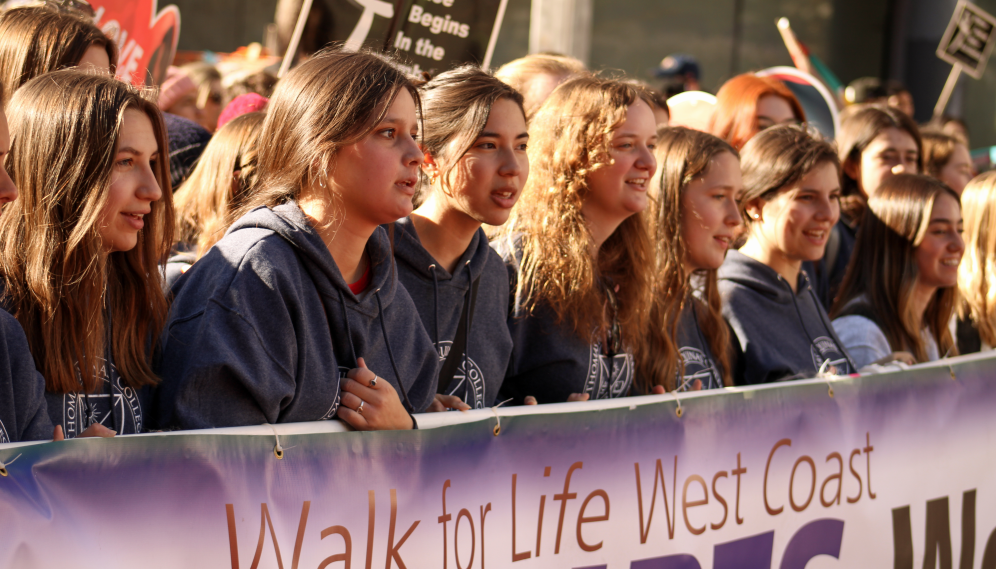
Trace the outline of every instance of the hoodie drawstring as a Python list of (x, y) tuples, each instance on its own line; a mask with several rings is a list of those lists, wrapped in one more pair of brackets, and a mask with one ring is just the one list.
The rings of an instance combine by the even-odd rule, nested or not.
[[(834, 338), (835, 334), (833, 333), (832, 324), (827, 321), (823, 310), (818, 310), (822, 322), (830, 338)], [(853, 373), (858, 373), (858, 368), (850, 356), (846, 351), (843, 346), (838, 346), (851, 367)], [(820, 304), (811, 287), (807, 287), (814, 302), (815, 303)], [(808, 283), (808, 275), (807, 278), (807, 285)]]
[(410, 401), (407, 392), (404, 387), (400, 373), (399, 373), (390, 343), (383, 315), (383, 308), (381, 298), (379, 294), (380, 290), (379, 288), (375, 290), (375, 296), (377, 300), (378, 308), (378, 319), (380, 323), (390, 361), (395, 375), (398, 381), (398, 387), (403, 397), (404, 401), (410, 413), (415, 413), (414, 407)]
[(439, 312), (438, 277), (436, 271), (436, 265), (434, 263), (428, 267), (433, 279), (434, 305), (434, 344), (438, 350), (439, 344)]
[(352, 338), (351, 328), (348, 316), (344, 295), (341, 289), (338, 289), (339, 298), (342, 307), (343, 315), (346, 327), (346, 333), (349, 345), (351, 356), (353, 360), (353, 365), (356, 366), (357, 358)]
[(463, 357), (465, 381), (469, 379), (470, 369), (468, 364), (469, 356), (469, 341), (470, 329), (472, 321), (473, 299), (472, 295), (473, 287), (473, 280), (470, 269), (470, 259), (466, 263), (468, 282), (468, 289), (465, 298), (465, 303), (468, 303), (468, 307), (466, 320), (464, 340), (464, 350)]
[[(796, 297), (796, 292), (792, 290), (790, 284), (784, 278), (779, 275), (779, 280), (785, 283), (789, 288), (790, 295), (793, 301), (794, 306), (801, 325), (812, 347), (815, 346), (815, 340), (806, 327), (805, 320), (802, 316)], [(806, 286), (809, 286), (807, 277)]]
[[(468, 289), (465, 294), (464, 303), (468, 308), (465, 312), (466, 316), (465, 320), (464, 335), (464, 347), (462, 356), (464, 371), (464, 378), (454, 387), (450, 390), (450, 394), (455, 394), (463, 385), (469, 377), (470, 369), (468, 365), (469, 339), (470, 328), (472, 321), (472, 316), (471, 312), (474, 308), (471, 303), (472, 299), (473, 279), (469, 268), (470, 260), (465, 263), (467, 268), (468, 284)], [(461, 399), (466, 399), (466, 396)]]

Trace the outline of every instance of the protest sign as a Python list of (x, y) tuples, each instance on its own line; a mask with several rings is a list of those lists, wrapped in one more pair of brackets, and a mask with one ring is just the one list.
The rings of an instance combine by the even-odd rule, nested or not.
[(320, 0), (325, 2), (333, 16), (332, 38), (346, 43), (347, 48), (354, 49), (365, 46), (396, 53), (412, 75), (432, 70), (442, 71), (464, 63), (478, 64), (488, 67), (508, 0), (403, 0), (396, 2), (381, 0)]
[(180, 14), (177, 6), (169, 5), (159, 11), (156, 0), (89, 0), (95, 11), (94, 22), (117, 44), (119, 53), (117, 71), (117, 76), (136, 85), (159, 84), (165, 79), (167, 69), (175, 56), (180, 30)]
[(964, 0), (959, 0), (948, 26), (935, 53), (939, 58), (952, 65), (952, 70), (943, 88), (933, 113), (935, 119), (942, 115), (954, 90), (961, 73), (965, 72), (977, 80), (981, 78), (996, 40), (996, 19), (976, 5)]
[(360, 567), (680, 569), (828, 569), (834, 567), (983, 567), (996, 567), (996, 482), (992, 443), (996, 438), (996, 358), (975, 355), (881, 375), (805, 381), (680, 395), (680, 410), (674, 394), (596, 402), (419, 415), (419, 431), (358, 433), (329, 422), (0, 446), (7, 473), (0, 477), (0, 567), (205, 567), (314, 569)]

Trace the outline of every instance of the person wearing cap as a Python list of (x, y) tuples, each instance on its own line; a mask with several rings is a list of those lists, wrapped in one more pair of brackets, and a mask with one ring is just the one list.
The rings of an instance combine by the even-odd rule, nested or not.
[(654, 73), (655, 77), (664, 80), (664, 84), (661, 90), (667, 98), (685, 91), (700, 91), (700, 68), (696, 58), (686, 54), (672, 54), (664, 58)]

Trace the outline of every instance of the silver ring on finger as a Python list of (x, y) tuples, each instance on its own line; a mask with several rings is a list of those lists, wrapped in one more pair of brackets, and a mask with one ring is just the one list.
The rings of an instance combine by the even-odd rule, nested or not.
[(371, 388), (376, 386), (378, 378), (379, 377), (375, 375), (375, 376), (371, 381), (369, 385)]
[(361, 400), (359, 405), (356, 409), (356, 412), (361, 415), (363, 414), (363, 409), (365, 402)]

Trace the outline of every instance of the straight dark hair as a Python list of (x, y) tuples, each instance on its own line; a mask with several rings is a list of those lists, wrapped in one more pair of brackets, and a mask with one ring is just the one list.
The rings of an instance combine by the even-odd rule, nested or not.
[(6, 96), (1, 100), (5, 107), (13, 93), (28, 81), (45, 73), (77, 66), (89, 48), (94, 45), (103, 47), (107, 52), (112, 72), (117, 62), (117, 46), (90, 20), (82, 15), (42, 5), (13, 8), (0, 13), (0, 82), (4, 86)]
[[(113, 361), (126, 385), (136, 388), (158, 382), (151, 368), (150, 339), (156, 338), (165, 324), (168, 308), (159, 267), (172, 245), (173, 215), (165, 122), (151, 94), (108, 76), (65, 69), (31, 80), (14, 95), (8, 109), (13, 143), (5, 164), (21, 195), (0, 215), (0, 265), (5, 291), (5, 303), (24, 329), (37, 367), (46, 379), (46, 390), (59, 393), (94, 392), (100, 384), (102, 363), (109, 339)], [(152, 168), (163, 194), (154, 202), (132, 250), (105, 254), (99, 231), (100, 216), (107, 201), (118, 138), (126, 110), (139, 110), (151, 120), (160, 158)]]
[(258, 172), (250, 197), (236, 213), (236, 218), (260, 206), (272, 207), (298, 198), (304, 188), (316, 185), (325, 191), (323, 198), (329, 205), (337, 202), (328, 179), (330, 171), (334, 173), (336, 155), (340, 149), (360, 140), (372, 131), (383, 118), (399, 92), (404, 89), (411, 95), (421, 116), (420, 96), (414, 83), (388, 58), (374, 53), (345, 51), (339, 46), (318, 52), (287, 74), (278, 84), (268, 105), (261, 132), (257, 158)]
[(919, 274), (914, 252), (926, 235), (934, 205), (938, 196), (946, 193), (959, 201), (957, 194), (942, 183), (925, 175), (903, 174), (887, 178), (868, 201), (867, 208), (858, 232), (853, 256), (830, 314), (833, 319), (841, 314), (848, 304), (864, 295), (871, 311), (894, 351), (910, 351), (919, 362), (927, 362), (926, 347), (914, 323), (922, 322), (933, 336), (941, 354), (957, 355), (957, 349), (948, 325), (955, 311), (958, 292), (957, 286), (938, 289), (929, 303), (923, 316), (913, 314), (910, 299)]
[(870, 105), (850, 114), (843, 120), (840, 133), (837, 137), (837, 142), (841, 167), (840, 172), (842, 199), (842, 212), (854, 221), (859, 220), (864, 211), (867, 200), (867, 189), (861, 190), (857, 181), (846, 173), (847, 165), (860, 164), (862, 154), (866, 147), (886, 129), (894, 128), (907, 132), (915, 141), (918, 152), (918, 172), (923, 173), (923, 144), (918, 126), (909, 116), (895, 108), (882, 105)]
[[(500, 99), (508, 99), (516, 104), (525, 116), (522, 95), (506, 84), (476, 66), (468, 65), (447, 71), (433, 78), (421, 87), (423, 122), (422, 150), (438, 161), (443, 160), (440, 177), (444, 185), (449, 184), (449, 175), (456, 164), (470, 148), (483, 131), (487, 124), (492, 106)], [(444, 148), (453, 142), (456, 149), (451, 155), (444, 154)]]
[(801, 125), (780, 125), (763, 130), (746, 143), (741, 152), (741, 167), (743, 178), (744, 191), (740, 200), (741, 215), (748, 230), (753, 221), (747, 213), (747, 206), (755, 199), (772, 197), (784, 188), (798, 182), (820, 164), (831, 163), (839, 172), (840, 164), (835, 148), (815, 131)]

